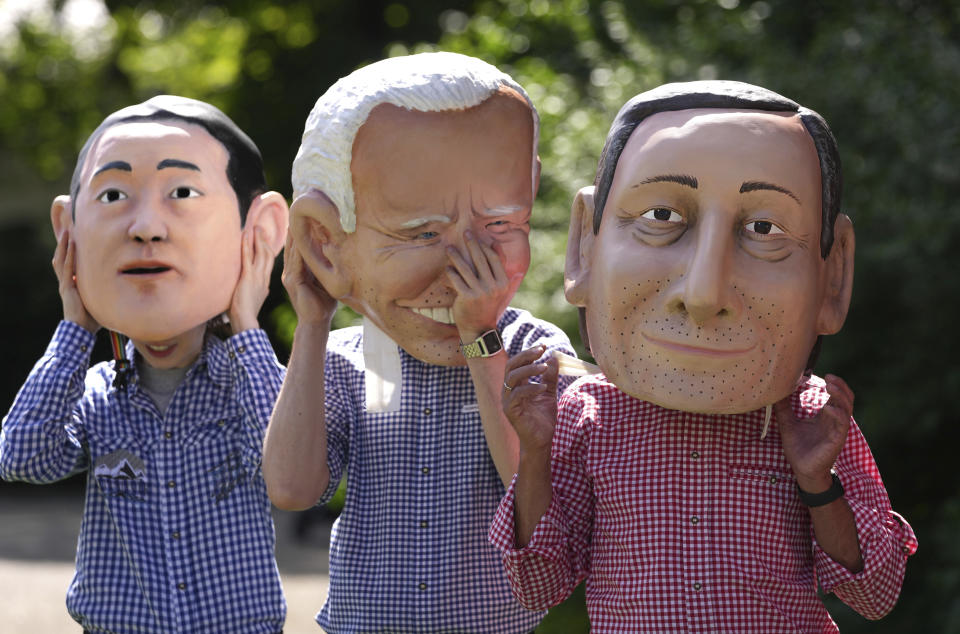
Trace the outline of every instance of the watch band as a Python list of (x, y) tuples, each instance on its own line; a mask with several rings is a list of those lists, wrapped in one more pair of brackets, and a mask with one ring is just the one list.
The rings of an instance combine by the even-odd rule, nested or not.
[(804, 491), (797, 485), (797, 490), (801, 503), (809, 508), (823, 506), (832, 502), (840, 498), (844, 495), (844, 490), (836, 472), (831, 472), (832, 482), (830, 488), (823, 492), (814, 494)]
[(493, 329), (484, 333), (472, 342), (465, 344), (461, 342), (459, 348), (464, 357), (468, 359), (482, 357), (490, 357), (502, 350), (503, 346), (502, 340), (497, 330)]

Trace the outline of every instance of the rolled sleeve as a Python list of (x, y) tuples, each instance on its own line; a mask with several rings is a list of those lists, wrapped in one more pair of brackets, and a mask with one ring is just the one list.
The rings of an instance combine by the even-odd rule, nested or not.
[(516, 476), (500, 503), (490, 528), (489, 542), (500, 551), (513, 594), (524, 607), (531, 610), (543, 610), (562, 603), (586, 574), (568, 558), (568, 527), (556, 502), (552, 501), (547, 511), (537, 524), (529, 544), (522, 548), (516, 548), (514, 507)]
[(901, 516), (891, 510), (883, 511), (868, 507), (854, 500), (847, 499), (848, 504), (854, 515), (864, 568), (858, 573), (853, 573), (830, 557), (819, 545), (814, 537), (814, 557), (818, 580), (823, 590), (835, 595), (865, 618), (873, 620), (880, 619), (890, 612), (898, 599), (905, 573), (907, 558), (915, 552), (918, 544), (913, 529)]
[(888, 496), (871, 452), (856, 423), (852, 422), (846, 443), (837, 461), (836, 469), (845, 490), (845, 499), (854, 517), (859, 545), (864, 567), (859, 573), (854, 573), (835, 561), (822, 549), (814, 536), (813, 540), (815, 568), (818, 581), (825, 592), (831, 592), (864, 617), (873, 620), (880, 619), (892, 610), (899, 596), (905, 573), (907, 558), (917, 550), (918, 543), (914, 531), (906, 520), (891, 509)]

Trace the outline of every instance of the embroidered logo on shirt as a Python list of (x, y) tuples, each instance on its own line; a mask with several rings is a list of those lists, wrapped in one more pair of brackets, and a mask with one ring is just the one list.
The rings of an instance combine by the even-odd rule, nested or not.
[(218, 503), (227, 498), (234, 489), (246, 479), (248, 475), (240, 452), (236, 451), (227, 456), (227, 458), (208, 472), (214, 473), (216, 484), (213, 496)]
[(94, 468), (93, 472), (96, 484), (101, 494), (108, 498), (120, 498), (135, 502), (145, 502), (147, 489), (144, 462), (140, 457), (125, 449), (120, 449), (98, 457), (94, 462)]
[(124, 449), (120, 449), (96, 458), (94, 470), (94, 475), (98, 477), (127, 480), (139, 480), (144, 478), (145, 472), (145, 467), (142, 459), (129, 451)]

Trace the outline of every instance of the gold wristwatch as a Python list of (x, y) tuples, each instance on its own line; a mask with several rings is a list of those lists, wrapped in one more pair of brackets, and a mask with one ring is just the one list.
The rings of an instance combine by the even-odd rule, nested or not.
[(495, 328), (484, 333), (472, 342), (466, 344), (460, 342), (459, 349), (465, 358), (490, 357), (497, 353), (503, 349), (503, 343), (501, 337)]

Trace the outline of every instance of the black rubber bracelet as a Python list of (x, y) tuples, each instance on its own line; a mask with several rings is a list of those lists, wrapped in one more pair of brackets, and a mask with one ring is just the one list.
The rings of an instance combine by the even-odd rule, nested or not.
[(836, 473), (832, 471), (832, 483), (829, 489), (823, 492), (814, 494), (804, 491), (797, 485), (796, 487), (801, 503), (808, 507), (816, 507), (823, 506), (843, 497), (844, 491), (841, 483)]

